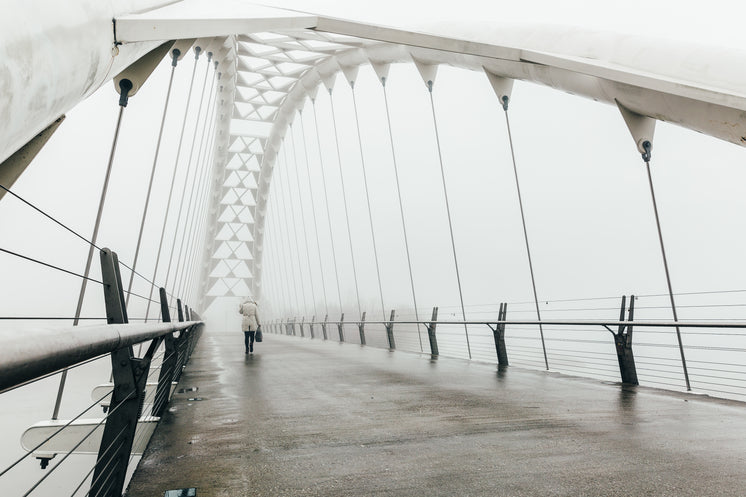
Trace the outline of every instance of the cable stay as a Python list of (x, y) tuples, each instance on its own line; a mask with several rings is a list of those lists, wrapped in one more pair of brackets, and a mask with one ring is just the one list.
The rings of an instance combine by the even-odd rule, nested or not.
[(313, 307), (313, 312), (316, 316), (317, 311), (315, 291), (313, 281), (313, 277), (310, 258), (310, 247), (308, 240), (307, 230), (304, 210), (303, 207), (303, 199), (299, 175), (298, 159), (294, 133), (292, 123), (290, 129), (290, 133), (296, 182), (298, 192), (299, 208), (303, 229), (306, 251), (306, 255)]
[[(278, 192), (278, 203), (282, 203), (282, 210), (284, 219), (284, 223), (285, 233), (287, 243), (286, 247), (288, 256), (288, 274), (293, 282), (293, 287), (296, 299), (296, 309), (301, 309), (300, 304), (301, 298), (298, 292), (300, 287), (297, 282), (294, 264), (295, 259), (292, 252), (290, 230), (290, 222), (287, 210), (287, 204), (285, 200), (287, 194), (284, 190), (285, 185), (279, 176), (283, 174), (286, 170), (287, 164), (287, 155), (285, 149), (285, 144), (283, 139), (282, 148), (284, 160), (283, 163), (284, 167), (279, 168), (277, 181), (279, 182), (279, 186), (282, 190)], [(305, 309), (305, 295), (303, 295), (304, 304)]]
[[(284, 296), (285, 308), (285, 313), (288, 314), (288, 309), (291, 305), (292, 297), (291, 292), (288, 287), (290, 282), (290, 273), (288, 269), (288, 262), (291, 258), (285, 256), (286, 248), (280, 227), (281, 223), (279, 209), (279, 202), (276, 198), (282, 194), (277, 190), (279, 181), (279, 177), (273, 184), (276, 195), (270, 195), (269, 202), (273, 204), (272, 209), (273, 214), (271, 218), (274, 223), (273, 232), (277, 239), (277, 247), (281, 254), (276, 258), (277, 262), (277, 272), (280, 273), (281, 279), (285, 284), (279, 285)], [(298, 301), (297, 293), (295, 293), (296, 305)]]
[[(210, 64), (209, 53), (208, 60), (206, 65), (199, 105), (192, 138), (189, 157), (187, 161), (187, 170), (185, 175), (179, 209), (176, 220), (176, 227), (170, 253), (168, 260), (169, 261), (164, 284), (164, 288), (168, 285), (171, 269), (174, 259), (174, 253), (177, 241), (182, 218), (182, 214), (188, 185), (193, 162), (192, 159), (201, 117), (202, 113), (202, 109), (207, 86), (207, 80)], [(185, 236), (184, 230), (182, 230), (182, 237)]]
[[(515, 156), (512, 136), (508, 112), (509, 97), (503, 94), (502, 101), (506, 122), (512, 160), (515, 181), (518, 198), (528, 261), (529, 266), (537, 318), (541, 322), (541, 317), (536, 287), (534, 271), (532, 261), (523, 205)], [(542, 324), (539, 324), (540, 335), (541, 339), (545, 365), (545, 369), (549, 370), (548, 360)]]
[[(205, 187), (209, 173), (209, 164), (202, 155), (203, 149), (206, 151), (205, 142), (210, 140), (210, 132), (214, 121), (208, 118), (212, 113), (214, 105), (213, 95), (216, 84), (216, 78), (213, 76), (208, 98), (208, 102), (196, 161), (195, 176), (190, 194), (190, 198), (185, 217), (185, 227), (184, 231), (185, 235), (182, 240), (176, 267), (175, 287), (178, 295), (183, 295), (186, 266), (190, 249), (194, 243), (192, 238), (199, 207)], [(181, 258), (184, 246), (187, 240), (189, 240), (189, 246), (184, 254), (184, 259)], [(199, 187), (195, 195), (195, 188), (198, 184)], [(195, 197), (198, 197), (195, 203)]]
[(330, 209), (328, 197), (328, 191), (326, 181), (320, 137), (317, 112), (315, 103), (315, 99), (311, 99), (313, 110), (317, 145), (319, 157), (325, 204), (330, 236), (330, 240), (333, 258), (337, 290), (339, 301), (339, 312), (343, 312), (341, 290), (336, 251), (335, 247), (334, 238), (331, 220)]
[(361, 164), (363, 175), (364, 188), (366, 197), (367, 208), (372, 241), (379, 293), (381, 303), (382, 319), (385, 320), (386, 316), (384, 302), (378, 253), (372, 214), (367, 176), (359, 122), (359, 117), (354, 82), (350, 80), (351, 91), (358, 143)]
[[(381, 76), (381, 81), (386, 113), (388, 132), (393, 166), (399, 207), (407, 260), (411, 291), (412, 293), (413, 307), (416, 321), (420, 321), (418, 309), (413, 275), (410, 250), (403, 205), (398, 168), (391, 124), (391, 120), (386, 85), (386, 76)], [(420, 351), (424, 351), (423, 347), (421, 332), (421, 326), (418, 322), (417, 326)]]
[[(201, 198), (197, 204), (202, 206), (200, 219), (195, 233), (205, 233), (205, 227), (209, 212), (209, 203), (208, 186), (213, 176), (213, 171), (212, 166), (214, 158), (215, 144), (215, 132), (217, 117), (217, 106), (215, 103), (210, 120), (211, 125), (208, 135), (208, 155), (205, 159), (205, 181), (201, 193)], [(194, 244), (190, 245), (191, 256), (187, 259), (192, 262), (188, 267), (197, 268), (196, 260), (198, 252), (203, 254), (206, 249), (206, 236), (203, 236), (199, 242), (198, 247)], [(185, 289), (185, 295), (188, 301), (197, 290), (198, 286), (201, 282), (199, 278), (194, 281), (196, 270), (189, 273), (189, 279)], [(218, 81), (222, 75), (218, 73)]]
[[(128, 101), (128, 95), (133, 86), (131, 81), (127, 79), (122, 79), (119, 83), (120, 96), (119, 103), (119, 109), (106, 172), (102, 188), (96, 217), (86, 262), (84, 273), (78, 298), (73, 326), (77, 326), (79, 322), (91, 267), (104, 207), (119, 136), (124, 109), (127, 105)], [(61, 374), (56, 401), (52, 416), (52, 420), (58, 419), (59, 411), (66, 381), (68, 368), (64, 368)]]
[(329, 90), (330, 105), (333, 125), (338, 165), (342, 190), (347, 232), (351, 256), (353, 273), (356, 295), (358, 312), (358, 316), (362, 316), (362, 310), (360, 302), (359, 288), (352, 240), (349, 217), (349, 212), (342, 164), (339, 144), (339, 140), (334, 107), (334, 101), (331, 87)]
[[(645, 162), (652, 203), (659, 241), (666, 279), (671, 308), (674, 322), (678, 322), (677, 310), (671, 280), (660, 220), (659, 215), (651, 172), (650, 164), (652, 144), (648, 140), (642, 144), (646, 151), (642, 155), (643, 161)], [(687, 390), (691, 392), (691, 387), (681, 334), (680, 327), (676, 325), (675, 329), (685, 380)]]
[[(196, 73), (198, 59), (201, 52), (201, 47), (194, 47), (195, 55), (193, 67), (185, 108), (179, 140), (176, 150), (176, 157), (174, 163), (174, 167), (168, 197), (166, 204), (166, 211), (164, 217), (153, 273), (153, 280), (155, 280), (160, 262), (161, 254), (165, 237), (165, 232), (170, 213), (171, 201), (173, 193), (180, 162), (179, 161), (191, 100)], [(146, 322), (149, 316), (150, 302), (146, 309)], [(155, 285), (153, 284), (150, 289), (150, 299), (152, 296)]]
[(316, 241), (322, 287), (324, 299), (325, 311), (327, 315), (329, 313), (326, 287), (322, 260), (318, 226), (311, 177), (310, 163), (304, 126), (303, 121), (303, 113), (299, 114), (301, 132), (308, 183), (308, 187), (310, 199), (312, 215), (314, 224), (314, 230)]
[(178, 49), (171, 50), (172, 60), (172, 65), (165, 100), (153, 161), (146, 197), (145, 203), (141, 220), (131, 272), (128, 285), (125, 305), (128, 305), (138, 259), (143, 233), (151, 196), (153, 182), (155, 175), (165, 123), (168, 108), (171, 94), (175, 70), (177, 65), (178, 59), (181, 54)]
[[(284, 141), (283, 146), (284, 170), (282, 175), (285, 181), (286, 195), (283, 199), (283, 204), (287, 210), (289, 210), (292, 223), (287, 225), (292, 227), (291, 231), (295, 242), (296, 257), (294, 259), (298, 269), (297, 275), (300, 282), (300, 288), (303, 304), (302, 313), (307, 312), (308, 306), (308, 302), (306, 298), (305, 285), (303, 274), (303, 269), (300, 243), (298, 235), (298, 225), (296, 220), (292, 188), (290, 180), (290, 169), (291, 165), (288, 157), (286, 144)], [(290, 129), (291, 141), (292, 139), (292, 124)], [(295, 271), (295, 264), (292, 269)]]
[[(175, 293), (179, 289), (183, 276), (182, 255), (187, 238), (191, 236), (191, 222), (193, 214), (192, 209), (195, 196), (195, 188), (201, 178), (201, 171), (200, 166), (205, 167), (199, 161), (205, 139), (206, 133), (208, 126), (207, 119), (200, 120), (202, 105), (200, 107), (197, 118), (189, 160), (191, 164), (200, 122), (202, 121), (202, 131), (197, 156), (194, 162), (195, 168), (195, 172), (188, 198), (187, 208), (185, 213), (181, 241), (178, 254), (176, 260), (176, 267), (173, 286)], [(205, 116), (209, 113), (213, 93), (215, 85), (215, 78), (212, 77)], [(212, 53), (208, 52), (207, 62), (208, 62), (205, 73), (205, 85), (206, 83), (212, 57)], [(204, 87), (203, 89), (203, 99), (204, 97)]]
[[(210, 150), (209, 156), (204, 159), (205, 164), (204, 167), (202, 185), (199, 191), (199, 196), (195, 210), (198, 214), (193, 220), (195, 228), (194, 231), (195, 237), (204, 232), (204, 228), (207, 221), (209, 211), (208, 204), (208, 187), (212, 177), (212, 164), (213, 156), (211, 147), (214, 146), (214, 117), (214, 108), (208, 132), (208, 150)], [(196, 290), (196, 285), (199, 284), (197, 273), (198, 272), (196, 262), (197, 255), (204, 252), (205, 248), (205, 237), (200, 237), (197, 242), (191, 243), (188, 247), (186, 258), (187, 263), (185, 268), (193, 268), (193, 270), (188, 272), (183, 285), (183, 294), (187, 300), (190, 300)]]
[[(455, 269), (460, 302), (463, 320), (466, 321), (466, 319), (461, 281), (459, 269), (451, 216), (450, 207), (445, 176), (438, 128), (433, 96), (433, 81), (428, 79), (427, 85), (432, 115), (439, 161), (442, 182), (446, 208)], [(472, 358), (467, 324), (464, 325), (467, 349), (469, 358)]]

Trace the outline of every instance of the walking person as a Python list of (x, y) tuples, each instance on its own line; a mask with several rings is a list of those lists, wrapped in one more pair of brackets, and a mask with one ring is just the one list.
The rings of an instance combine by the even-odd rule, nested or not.
[(259, 320), (257, 303), (248, 298), (239, 306), (239, 313), (243, 315), (242, 322), (242, 331), (244, 332), (245, 354), (253, 353), (253, 346), (255, 339), (255, 333), (260, 325)]

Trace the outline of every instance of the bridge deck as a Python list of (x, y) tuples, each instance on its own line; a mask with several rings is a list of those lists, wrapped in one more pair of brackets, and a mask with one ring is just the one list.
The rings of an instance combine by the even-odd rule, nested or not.
[(426, 356), (268, 334), (251, 357), (243, 354), (241, 333), (206, 333), (202, 338), (178, 388), (198, 387), (198, 392), (175, 393), (170, 412), (163, 419), (130, 486), (129, 497), (161, 497), (165, 490), (196, 486), (198, 496), (295, 495), (347, 496), (352, 495), (568, 495), (738, 495), (746, 489), (746, 408), (744, 404), (642, 388), (634, 388), (513, 368), (497, 373), (494, 366), (444, 358), (433, 362)]

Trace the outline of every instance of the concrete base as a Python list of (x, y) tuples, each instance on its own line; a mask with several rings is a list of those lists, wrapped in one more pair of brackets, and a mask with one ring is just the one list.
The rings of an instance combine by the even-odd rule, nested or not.
[(175, 393), (169, 410), (164, 416), (131, 483), (129, 497), (160, 497), (167, 489), (197, 487), (197, 496), (347, 496), (354, 495), (433, 496), (616, 496), (650, 495), (663, 496), (739, 495), (746, 486), (746, 404), (595, 381), (512, 368), (498, 373), (493, 366), (452, 359), (431, 360), (424, 356), (331, 342), (268, 334), (252, 355), (244, 355), (242, 333), (204, 333), (178, 388), (199, 387), (198, 392)]

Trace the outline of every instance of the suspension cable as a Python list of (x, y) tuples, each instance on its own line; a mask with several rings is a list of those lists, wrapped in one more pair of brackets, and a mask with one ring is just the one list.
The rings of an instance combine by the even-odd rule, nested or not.
[(311, 177), (310, 164), (302, 113), (300, 113), (300, 125), (306, 168), (311, 207), (314, 226), (314, 230), (316, 241), (319, 264), (326, 315), (328, 315), (328, 304), (324, 273), (322, 259), (317, 219)]
[(330, 87), (329, 92), (330, 105), (333, 125), (337, 157), (337, 161), (339, 170), (342, 189), (344, 209), (345, 213), (346, 225), (351, 255), (353, 273), (357, 302), (358, 312), (358, 316), (362, 316), (362, 311), (360, 301), (359, 289), (354, 252), (351, 234), (348, 206), (341, 157), (334, 105), (332, 90)]
[[(287, 158), (287, 148), (283, 142), (283, 151), (284, 165), (283, 174), (285, 181), (285, 185), (287, 188), (287, 204), (284, 197), (281, 196), (286, 215), (286, 230), (290, 224), (287, 220), (287, 210), (289, 210), (292, 220), (292, 232), (294, 238), (297, 258), (295, 258), (298, 266), (298, 276), (301, 286), (301, 293), (303, 305), (303, 314), (307, 309), (307, 303), (305, 291), (305, 285), (302, 272), (301, 255), (300, 246), (297, 233), (297, 225), (294, 210), (292, 192), (289, 178), (290, 170), (290, 164)], [(290, 243), (290, 231), (288, 231), (288, 243)], [(294, 272), (295, 266), (291, 261), (292, 267)], [(291, 127), (291, 136), (292, 134), (292, 125)]]
[[(386, 78), (382, 76), (381, 80), (383, 92), (391, 152), (393, 166), (401, 220), (404, 238), (405, 248), (407, 259), (409, 276), (416, 321), (420, 321), (418, 311), (412, 267), (410, 250), (404, 212), (397, 162), (395, 151), (388, 98), (387, 99)], [(418, 338), (421, 352), (424, 350), (423, 347), (421, 332), (421, 326), (418, 322), (417, 328), (418, 332)]]
[[(185, 108), (179, 140), (177, 147), (169, 193), (166, 205), (166, 212), (164, 216), (158, 249), (153, 272), (153, 279), (155, 281), (160, 261), (161, 253), (165, 236), (165, 232), (170, 212), (171, 202), (173, 192), (179, 167), (179, 161), (189, 110), (198, 61), (201, 50), (198, 46), (195, 50), (195, 57)], [(149, 302), (146, 309), (146, 322), (149, 316), (150, 304)], [(152, 284), (150, 290), (150, 298), (151, 298), (156, 285)]]
[[(273, 233), (276, 239), (277, 252), (280, 252), (277, 258), (278, 271), (282, 282), (282, 286), (285, 308), (283, 313), (288, 314), (289, 310), (292, 306), (293, 294), (289, 288), (290, 284), (290, 277), (288, 269), (288, 257), (286, 257), (286, 250), (283, 235), (280, 229), (281, 221), (280, 222), (279, 203), (275, 197), (280, 196), (278, 181), (279, 183), (279, 170), (272, 174), (278, 175), (277, 179), (272, 183), (273, 191), (268, 199), (272, 213), (271, 220), (273, 223)], [(297, 303), (297, 292), (295, 296)]]
[[(37, 259), (27, 256), (21, 254), (4, 248), (0, 248), (0, 252), (1, 252), (47, 267), (68, 274), (81, 278), (84, 280), (91, 281), (100, 284), (104, 284), (100, 281), (95, 279), (60, 267)], [(75, 319), (80, 319), (78, 315)]]
[(165, 123), (177, 61), (180, 54), (178, 50), (172, 50), (172, 64), (170, 76), (158, 135), (148, 187), (138, 235), (134, 257), (127, 291), (128, 293), (125, 302), (126, 307), (129, 302), (129, 293), (132, 289), (133, 282), (139, 254), (144, 228), (149, 206), (152, 191), (152, 187), (156, 170)]
[(360, 158), (363, 175), (364, 188), (365, 192), (371, 236), (372, 240), (377, 279), (381, 304), (382, 318), (385, 322), (386, 318), (382, 287), (381, 274), (377, 246), (374, 228), (372, 213), (366, 169), (361, 136), (358, 110), (354, 82), (350, 82), (354, 113)]
[[(190, 177), (193, 161), (192, 161), (195, 144), (200, 122), (200, 117), (202, 113), (202, 109), (207, 86), (207, 80), (210, 64), (208, 59), (205, 71), (200, 99), (190, 150), (190, 154), (187, 163), (187, 169), (184, 180), (178, 213), (176, 220), (174, 235), (168, 260), (169, 261), (165, 278), (164, 287), (168, 285), (170, 273), (174, 258), (174, 252), (177, 242), (184, 204)], [(182, 235), (185, 236), (184, 230), (182, 230)]]
[[(193, 217), (192, 206), (194, 202), (195, 193), (195, 188), (201, 180), (201, 172), (204, 167), (200, 162), (200, 158), (205, 140), (208, 124), (206, 120), (202, 124), (202, 131), (199, 143), (198, 153), (194, 163), (194, 176), (188, 198), (187, 208), (185, 212), (181, 241), (179, 251), (176, 260), (176, 267), (174, 275), (174, 292), (180, 290), (180, 286), (183, 274), (182, 259), (182, 255), (186, 239), (191, 236), (191, 226)], [(212, 78), (205, 116), (209, 113), (212, 98), (212, 94), (215, 86), (215, 78)], [(198, 113), (197, 124), (196, 122), (194, 137), (196, 139), (199, 127), (201, 113)], [(205, 75), (206, 79), (209, 72), (211, 53), (208, 52), (208, 63)], [(189, 159), (191, 164), (192, 159), (192, 155), (196, 141), (192, 141), (192, 148)], [(200, 112), (202, 108), (200, 105)]]
[[(508, 97), (504, 97), (503, 105), (509, 141), (516, 187), (518, 197), (525, 242), (528, 261), (529, 266), (535, 305), (536, 309), (537, 319), (541, 322), (541, 317), (536, 287), (533, 267), (528, 236), (522, 199), (518, 175), (513, 142), (508, 111)], [(540, 333), (544, 358), (545, 364), (545, 368), (549, 370), (548, 360), (543, 331), (543, 326), (539, 324)]]
[(275, 307), (280, 305), (282, 298), (278, 296), (276, 289), (277, 275), (275, 264), (275, 255), (273, 251), (275, 248), (274, 234), (269, 221), (268, 210), (268, 204), (265, 213), (264, 248), (262, 252), (262, 295), (267, 297), (271, 304), (271, 310), (270, 317), (274, 316), (275, 312)]
[[(196, 263), (197, 257), (200, 253), (204, 255), (208, 250), (206, 236), (206, 228), (210, 205), (209, 186), (214, 177), (214, 172), (213, 167), (214, 162), (215, 140), (215, 129), (217, 125), (217, 103), (213, 109), (212, 119), (211, 117), (212, 126), (208, 143), (207, 170), (206, 182), (201, 201), (202, 208), (202, 212), (196, 233), (201, 233), (202, 235), (198, 245), (192, 250), (191, 259), (191, 267), (203, 268), (203, 264), (197, 265)], [(203, 281), (200, 270), (189, 273), (189, 277), (187, 298), (191, 299), (194, 295), (195, 299), (199, 287)]]
[[(70, 227), (32, 203), (11, 190), (0, 184), (0, 189), (2, 189), (29, 207), (33, 209), (42, 215), (91, 246), (100, 251), (101, 247), (81, 235)], [(155, 283), (137, 271), (134, 271), (134, 274), (140, 277), (147, 282), (155, 285)], [(123, 267), (131, 271), (132, 268), (120, 260), (119, 264)], [(74, 320), (74, 317), (69, 319)]]
[(333, 258), (336, 281), (336, 285), (338, 293), (339, 303), (339, 311), (342, 312), (342, 298), (340, 286), (340, 282), (337, 259), (332, 226), (326, 181), (326, 176), (324, 170), (323, 160), (317, 114), (315, 103), (315, 99), (311, 99), (313, 109), (317, 144), (324, 195), (326, 209), (327, 219), (329, 227), (330, 239)]
[(57, 429), (43, 440), (30, 449), (23, 455), (0, 472), (0, 477), (1, 477), (24, 460), (30, 456), (43, 445), (68, 427), (75, 421), (79, 419), (86, 413), (96, 406), (112, 393), (107, 391), (106, 393), (83, 410), (79, 414)]
[[(127, 103), (127, 95), (131, 86), (131, 82), (129, 90), (122, 86), (120, 81), (120, 87), (122, 94), (119, 103), (119, 110), (107, 167), (101, 193), (95, 222), (88, 253), (82, 282), (78, 298), (73, 326), (78, 325), (86, 290), (88, 278), (90, 273), (95, 246), (101, 221), (107, 192), (120, 131), (122, 118), (124, 109)], [(52, 416), (52, 420), (56, 420), (58, 416), (62, 398), (64, 391), (68, 369), (66, 367), (61, 373), (58, 391)]]
[[(267, 199), (267, 208), (264, 219), (265, 231), (265, 235), (264, 246), (268, 248), (267, 252), (270, 257), (268, 261), (273, 270), (272, 282), (282, 282), (287, 281), (282, 275), (280, 262), (283, 258), (277, 256), (280, 242), (274, 225), (275, 217), (275, 212), (271, 202), (273, 197), (272, 190), (275, 184), (270, 184), (270, 190)], [(279, 289), (279, 294), (275, 290), (275, 299), (279, 298), (278, 302), (282, 302), (282, 314), (286, 313), (288, 303), (291, 299), (286, 295), (287, 285), (283, 284), (276, 284)]]
[(278, 232), (281, 225), (285, 229), (282, 237), (283, 243), (283, 253), (288, 255), (284, 258), (286, 277), (289, 284), (292, 280), (293, 293), (295, 300), (296, 309), (300, 308), (300, 297), (298, 291), (298, 286), (294, 269), (292, 250), (290, 240), (290, 236), (288, 228), (289, 223), (286, 206), (284, 200), (283, 183), (280, 176), (284, 170), (278, 167), (277, 174), (277, 185), (275, 205), (279, 215), (280, 204), (282, 203), (282, 220), (278, 218), (277, 220)]
[[(208, 197), (208, 193), (212, 169), (212, 147), (214, 143), (214, 139), (216, 123), (215, 115), (217, 107), (217, 97), (213, 102), (211, 89), (210, 100), (208, 104), (208, 119), (207, 138), (204, 150), (205, 154), (202, 159), (203, 165), (202, 175), (195, 205), (188, 239), (192, 240), (192, 232), (196, 238), (202, 231), (203, 221), (207, 213), (206, 198)], [(196, 243), (193, 242), (188, 245), (184, 260), (185, 264), (184, 269), (179, 275), (183, 275), (179, 287), (180, 292), (188, 301), (191, 293), (190, 288), (196, 272), (187, 268), (193, 268), (198, 247), (202, 246), (202, 239)], [(209, 104), (212, 104), (212, 110), (209, 110)]]
[[(189, 204), (185, 218), (185, 235), (182, 242), (177, 263), (176, 274), (174, 280), (179, 295), (184, 295), (185, 289), (183, 285), (186, 278), (184, 275), (188, 270), (187, 263), (189, 259), (189, 254), (194, 244), (192, 238), (194, 231), (195, 225), (200, 214), (200, 208), (205, 191), (205, 187), (209, 177), (210, 165), (206, 158), (202, 156), (203, 146), (207, 154), (205, 142), (209, 143), (211, 139), (210, 133), (213, 129), (214, 120), (210, 120), (207, 116), (212, 115), (213, 93), (216, 81), (217, 80), (213, 77), (210, 91), (208, 99), (208, 103), (196, 162), (195, 175), (195, 179), (192, 185)], [(187, 239), (190, 242), (184, 255), (183, 261), (181, 258), (182, 250)], [(195, 186), (199, 185), (197, 194), (195, 195)], [(197, 197), (197, 201), (194, 203), (195, 197)], [(195, 207), (192, 209), (192, 202)]]
[[(677, 312), (666, 253), (664, 243), (653, 183), (650, 165), (650, 155), (649, 150), (643, 157), (646, 167), (657, 230), (664, 267), (673, 318), (674, 322), (678, 322)], [(687, 391), (691, 391), (691, 388), (686, 361), (681, 334), (679, 326), (675, 326), (676, 333), (682, 364)], [(649, 142), (645, 142), (650, 146)]]
[[(433, 93), (433, 82), (428, 80), (428, 90), (430, 102), (438, 154), (445, 201), (451, 242), (460, 301), (462, 316), (465, 322), (466, 318), (463, 297), (461, 282), (456, 249), (449, 203), (440, 142), (439, 134), (434, 104)], [(468, 330), (466, 323), (464, 326), (468, 353), (469, 358), (472, 359)]]
[(314, 288), (312, 271), (310, 257), (310, 246), (308, 242), (307, 228), (303, 206), (303, 198), (300, 181), (300, 173), (298, 165), (297, 151), (296, 147), (295, 138), (292, 125), (291, 126), (291, 143), (294, 160), (293, 159), (295, 173), (296, 183), (298, 191), (299, 209), (301, 215), (301, 219), (305, 243), (307, 264), (311, 289), (311, 293), (313, 305), (313, 312), (315, 317), (317, 311), (316, 300)]

